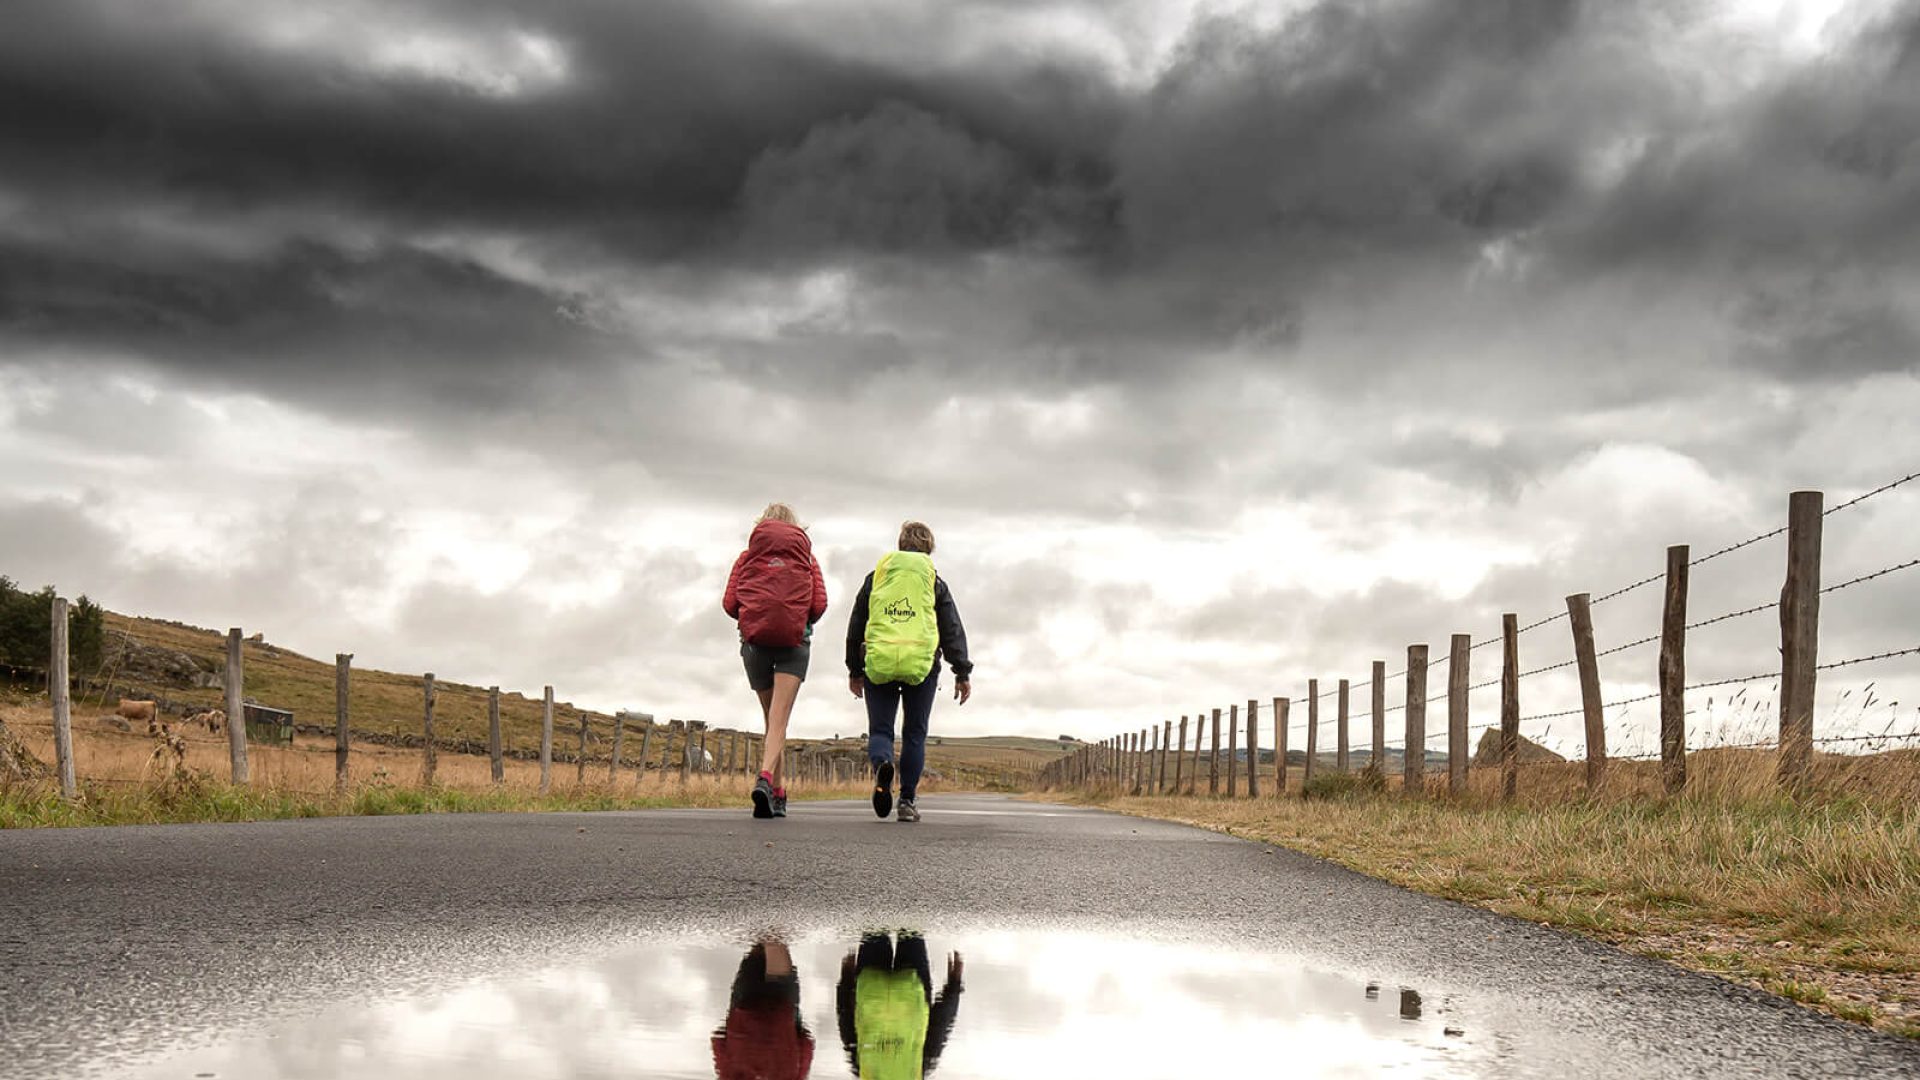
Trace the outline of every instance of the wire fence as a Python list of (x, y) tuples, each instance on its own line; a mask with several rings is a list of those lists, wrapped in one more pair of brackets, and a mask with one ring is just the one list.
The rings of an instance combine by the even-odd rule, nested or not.
[[(1753, 730), (1777, 711), (1784, 730), (1793, 730), (1785, 684), (1798, 677), (1811, 703), (1814, 675), (1920, 656), (1918, 644), (1812, 664), (1818, 625), (1801, 643), (1782, 606), (1805, 607), (1805, 597), (1826, 598), (1850, 590), (1877, 589), (1898, 583), (1897, 575), (1920, 566), (1920, 556), (1910, 556), (1820, 587), (1816, 553), (1810, 583), (1795, 578), (1792, 568), (1778, 597), (1752, 601), (1703, 619), (1662, 618), (1661, 630), (1598, 649), (1573, 626), (1573, 656), (1487, 678), (1457, 687), (1448, 672), (1455, 652), (1441, 649), (1420, 669), (1429, 693), (1413, 694), (1407, 666), (1382, 676), (1310, 681), (1306, 695), (1250, 700), (1243, 718), (1233, 706), (1227, 714), (1245, 727), (1245, 741), (1231, 745), (1227, 776), (1244, 771), (1250, 787), (1259, 782), (1256, 765), (1267, 768), (1269, 793), (1289, 783), (1287, 770), (1274, 766), (1276, 751), (1284, 749), (1294, 769), (1310, 775), (1360, 761), (1383, 773), (1397, 756), (1404, 784), (1439, 769), (1461, 784), (1468, 765), (1454, 752), (1467, 747), (1476, 764), (1517, 768), (1522, 748), (1538, 759), (1525, 764), (1588, 765), (1683, 762), (1686, 752), (1702, 750), (1772, 750), (1787, 758), (1797, 742), (1835, 754), (1871, 753), (1920, 741), (1920, 709), (1903, 725), (1897, 711), (1882, 732), (1813, 731), (1813, 717), (1784, 744), (1777, 731), (1758, 738)], [(1690, 635), (1774, 611), (1783, 612), (1781, 654), (1767, 671), (1668, 683), (1659, 675), (1610, 698), (1605, 694), (1598, 663), (1668, 641), (1682, 647)], [(1050, 786), (1138, 781), (1139, 790), (1160, 790), (1162, 763), (1185, 755), (1212, 782), (1220, 747), (1202, 745), (1212, 734), (1202, 722), (1191, 738), (1174, 739), (1171, 722), (1092, 745), (1036, 774), (1035, 782)], [(1791, 560), (1810, 526), (1798, 518), (1679, 562), (1687, 573), (1664, 572), (1641, 577), (1585, 600), (1587, 612), (1665, 581), (1684, 604), (1690, 571), (1774, 539), (1787, 538)], [(1822, 523), (1920, 479), (1920, 472), (1911, 472), (1811, 515), (1812, 550), (1817, 553)], [(1521, 623), (1510, 615), (1511, 631), (1454, 647), (1467, 656), (1572, 618), (1577, 604), (1570, 596), (1567, 609)], [(1635, 707), (1659, 702), (1663, 724), (1680, 724), (1677, 744), (1662, 736), (1652, 752), (1627, 747), (1663, 733), (1634, 722)], [(1562, 685), (1544, 692), (1549, 708), (1526, 712), (1519, 708), (1534, 680), (1578, 668), (1582, 677), (1573, 689)], [(1509, 721), (1472, 722), (1470, 700), (1499, 688), (1499, 713)], [(1552, 739), (1554, 720), (1581, 719), (1573, 741)], [(1747, 731), (1729, 735), (1724, 711), (1739, 709)], [(1320, 707), (1341, 697), (1345, 682), (1349, 707), (1330, 716)], [(1170, 771), (1187, 790), (1195, 789), (1198, 777), (1178, 768)], [(1747, 696), (1746, 687), (1769, 682), (1772, 698)], [(1602, 738), (1610, 729), (1623, 746), (1609, 755)], [(1447, 713), (1432, 730), (1421, 730), (1437, 710)], [(1713, 693), (1731, 687), (1743, 688), (1724, 702)], [(1561, 708), (1551, 699), (1572, 695), (1579, 703)], [(1272, 702), (1264, 729), (1257, 718), (1266, 701)], [(1806, 659), (1781, 665), (1780, 658), (1801, 655)], [(1548, 750), (1549, 741), (1564, 747), (1565, 754)], [(1285, 725), (1271, 721), (1283, 709)], [(1433, 743), (1449, 744), (1436, 756)]]

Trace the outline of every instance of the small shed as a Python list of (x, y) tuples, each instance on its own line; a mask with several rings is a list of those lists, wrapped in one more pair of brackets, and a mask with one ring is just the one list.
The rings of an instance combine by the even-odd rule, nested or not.
[(243, 706), (246, 737), (253, 742), (292, 746), (294, 739), (293, 712), (284, 710), (248, 703)]

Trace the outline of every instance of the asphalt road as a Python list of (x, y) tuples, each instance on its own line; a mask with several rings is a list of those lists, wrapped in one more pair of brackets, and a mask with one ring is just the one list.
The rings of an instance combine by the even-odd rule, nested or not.
[(793, 818), (758, 823), (735, 811), (410, 817), (0, 832), (0, 1077), (109, 1075), (164, 1048), (218, 1039), (359, 994), (403, 995), (653, 936), (733, 932), (756, 926), (1080, 927), (1144, 938), (1282, 953), (1450, 998), (1478, 1028), (1499, 1030), (1508, 1046), (1495, 1073), (1549, 1076), (1920, 1076), (1920, 1045), (1842, 1024), (1770, 997), (1548, 930), (1405, 891), (1304, 856), (1198, 830), (1086, 810), (960, 796), (925, 798), (926, 820), (916, 827), (875, 821), (863, 804), (796, 804)]

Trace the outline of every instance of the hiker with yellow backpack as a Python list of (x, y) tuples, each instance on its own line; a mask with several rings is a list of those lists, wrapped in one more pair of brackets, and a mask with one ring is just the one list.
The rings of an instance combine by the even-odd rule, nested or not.
[[(934, 537), (928, 525), (912, 520), (902, 525), (896, 550), (883, 556), (862, 585), (852, 607), (846, 639), (846, 658), (852, 695), (865, 700), (869, 722), (868, 754), (876, 777), (872, 801), (877, 816), (885, 819), (894, 808), (892, 784), (897, 771), (900, 782), (897, 818), (902, 822), (918, 822), (921, 817), (915, 799), (924, 764), (925, 744), (933, 704), (938, 693), (940, 660), (944, 657), (954, 676), (956, 700), (963, 705), (970, 699), (971, 665), (964, 628), (948, 587), (933, 567)], [(904, 713), (896, 763), (895, 722)]]

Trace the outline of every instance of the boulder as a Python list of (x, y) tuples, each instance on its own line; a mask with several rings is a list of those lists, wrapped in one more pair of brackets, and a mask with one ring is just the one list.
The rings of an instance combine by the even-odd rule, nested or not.
[[(1484, 731), (1471, 761), (1474, 768), (1498, 767), (1500, 763), (1500, 734), (1497, 728), (1490, 728)], [(1518, 735), (1516, 761), (1523, 765), (1544, 762), (1558, 762), (1568, 759), (1528, 739), (1523, 735)]]
[(143, 686), (151, 684), (180, 688), (203, 688), (211, 681), (218, 681), (218, 676), (204, 668), (190, 654), (143, 642), (124, 631), (110, 630), (106, 632), (104, 667), (119, 681)]
[(52, 770), (25, 748), (6, 726), (4, 722), (0, 722), (0, 781), (21, 781), (45, 779), (52, 776)]

